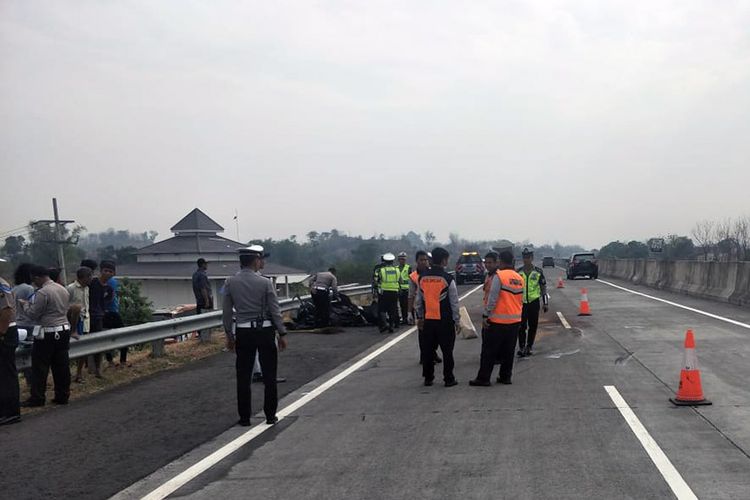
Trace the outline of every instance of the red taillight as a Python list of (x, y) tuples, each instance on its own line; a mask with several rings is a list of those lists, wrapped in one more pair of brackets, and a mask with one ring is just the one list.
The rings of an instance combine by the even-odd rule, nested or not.
[(456, 271), (461, 271), (463, 269), (463, 265), (460, 265), (460, 264), (456, 266)]

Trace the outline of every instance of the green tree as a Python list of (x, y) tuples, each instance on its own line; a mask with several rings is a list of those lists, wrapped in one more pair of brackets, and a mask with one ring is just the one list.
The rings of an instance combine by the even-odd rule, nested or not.
[(137, 253), (138, 249), (134, 246), (116, 247), (112, 245), (107, 245), (107, 246), (97, 249), (97, 256), (99, 260), (110, 260), (114, 261), (118, 264), (129, 264), (137, 262)]
[(649, 258), (649, 248), (645, 243), (633, 240), (627, 243), (627, 247), (628, 251), (627, 258)]
[(687, 236), (669, 235), (666, 240), (665, 244), (664, 253), (665, 258), (673, 260), (685, 260), (694, 258), (696, 250), (693, 241)]
[[(58, 252), (54, 224), (38, 223), (29, 225), (29, 237), (28, 252), (30, 261), (43, 266), (56, 267), (60, 266), (58, 259)], [(66, 267), (72, 274), (77, 268), (81, 259), (85, 256), (85, 252), (76, 246), (79, 238), (85, 227), (78, 225), (71, 229), (65, 226), (61, 228), (61, 240), (66, 242), (63, 246), (63, 250)]]
[(17, 264), (24, 260), (27, 252), (27, 244), (24, 236), (10, 236), (5, 239), (5, 243), (3, 249), (4, 254), (13, 264)]
[(140, 283), (125, 278), (120, 280), (120, 285), (118, 289), (120, 308), (120, 312), (125, 326), (142, 324), (151, 321), (153, 310), (153, 303), (143, 296)]
[(140, 233), (132, 233), (127, 230), (116, 230), (110, 227), (108, 230), (96, 233), (89, 233), (82, 235), (78, 243), (88, 254), (93, 254), (101, 248), (105, 248), (111, 246), (115, 249), (126, 247), (130, 247), (141, 248), (153, 243), (158, 233), (154, 231), (148, 231)]
[(647, 258), (649, 255), (649, 250), (647, 244), (633, 240), (626, 244), (619, 241), (614, 241), (609, 243), (601, 248), (598, 253), (600, 258)]
[(117, 252), (113, 245), (108, 245), (97, 249), (97, 253), (96, 253), (98, 260), (116, 260)]

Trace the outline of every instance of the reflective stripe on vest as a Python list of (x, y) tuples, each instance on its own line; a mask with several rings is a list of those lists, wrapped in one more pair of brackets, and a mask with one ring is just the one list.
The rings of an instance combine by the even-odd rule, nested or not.
[(524, 289), (524, 278), (512, 269), (497, 270), (497, 275), (500, 282), (501, 288), (495, 308), (488, 318), (491, 323), (504, 324), (512, 324), (520, 322), (522, 318), (523, 299)]
[(378, 270), (380, 278), (379, 286), (381, 291), (397, 292), (399, 289), (399, 269), (394, 266), (384, 266)]
[(525, 272), (518, 273), (524, 277), (525, 284), (525, 288), (523, 300), (523, 303), (529, 303), (541, 298), (541, 288), (540, 284), (541, 274), (535, 269), (533, 269), (527, 276)]
[(400, 289), (409, 291), (409, 282), (410, 278), (411, 268), (409, 264), (405, 264), (403, 268), (400, 269), (401, 273), (401, 282)]
[(430, 320), (441, 320), (441, 302), (447, 297), (448, 291), (448, 283), (444, 277), (440, 276), (429, 275), (423, 276), (419, 279), (419, 286), (422, 292), (425, 308), (425, 319)]

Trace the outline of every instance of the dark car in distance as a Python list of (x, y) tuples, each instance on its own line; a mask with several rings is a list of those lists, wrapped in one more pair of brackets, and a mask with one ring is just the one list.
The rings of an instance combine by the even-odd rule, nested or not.
[(477, 282), (483, 283), (486, 277), (487, 273), (482, 260), (478, 252), (472, 252), (466, 251), (461, 254), (456, 264), (455, 269), (456, 282), (460, 285), (466, 282), (476, 281)]
[(549, 267), (553, 267), (554, 269), (555, 265), (554, 258), (549, 256), (544, 256), (542, 262), (542, 267), (544, 268)]
[(585, 276), (591, 279), (598, 279), (598, 264), (594, 253), (586, 252), (588, 253), (576, 253), (569, 259), (567, 270), (567, 279), (574, 279), (579, 276)]

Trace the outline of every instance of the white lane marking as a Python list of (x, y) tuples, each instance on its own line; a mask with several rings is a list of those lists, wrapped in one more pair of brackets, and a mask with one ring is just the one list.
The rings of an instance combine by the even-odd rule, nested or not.
[[(212, 467), (273, 426), (263, 424), (249, 430), (235, 439), (196, 463), (143, 497), (143, 500), (162, 500), (183, 486), (196, 477)], [(412, 327), (368, 355), (279, 411), (277, 415), (280, 421), (319, 396), (353, 373), (359, 370), (368, 363), (388, 350), (416, 331), (416, 327)], [(461, 301), (483, 287), (483, 285), (479, 285), (459, 298)]]
[(560, 320), (563, 326), (567, 329), (571, 329), (571, 326), (561, 312), (556, 312), (556, 313)]
[(621, 395), (615, 386), (604, 386), (611, 399), (663, 477), (672, 490), (678, 500), (698, 500), (696, 496), (666, 455), (645, 428)]
[(598, 279), (596, 281), (627, 292), (667, 304), (676, 307), (709, 317), (715, 319), (748, 329), (750, 329), (750, 324), (745, 323), (725, 317), (687, 306), (664, 299), (626, 288), (604, 280)]

